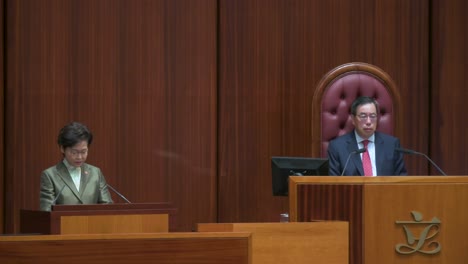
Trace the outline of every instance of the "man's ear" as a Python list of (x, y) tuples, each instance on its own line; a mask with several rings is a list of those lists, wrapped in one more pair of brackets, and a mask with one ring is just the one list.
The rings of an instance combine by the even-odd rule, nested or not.
[(350, 114), (351, 119), (352, 123), (353, 126), (356, 127), (355, 119), (353, 118), (356, 117), (352, 114)]

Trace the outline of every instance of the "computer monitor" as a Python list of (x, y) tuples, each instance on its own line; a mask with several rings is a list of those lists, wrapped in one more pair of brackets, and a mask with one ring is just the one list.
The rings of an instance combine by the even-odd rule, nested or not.
[(288, 184), (289, 176), (327, 176), (329, 167), (328, 164), (328, 159), (322, 158), (291, 157), (271, 157), (272, 177), (273, 196), (288, 196)]

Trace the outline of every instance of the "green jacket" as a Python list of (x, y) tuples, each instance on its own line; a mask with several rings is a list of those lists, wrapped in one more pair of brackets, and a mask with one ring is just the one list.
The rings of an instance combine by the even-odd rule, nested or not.
[(88, 204), (113, 203), (111, 196), (108, 190), (106, 181), (100, 169), (94, 166), (84, 163), (81, 168), (81, 174), (80, 191), (77, 190), (73, 181), (64, 163), (61, 162), (56, 165), (44, 170), (41, 175), (40, 190), (40, 210), (45, 211), (51, 211), (51, 206), (54, 204)]

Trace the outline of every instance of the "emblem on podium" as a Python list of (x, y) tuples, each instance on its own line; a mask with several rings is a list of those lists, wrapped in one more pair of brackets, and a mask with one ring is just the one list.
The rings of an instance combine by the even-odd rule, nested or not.
[[(439, 233), (441, 221), (437, 217), (433, 217), (431, 221), (423, 221), (423, 217), (421, 213), (416, 211), (411, 211), (414, 221), (396, 221), (396, 225), (402, 225), (406, 235), (406, 243), (400, 243), (395, 246), (395, 250), (400, 254), (408, 255), (419, 252), (419, 253), (432, 255), (437, 253), (441, 251), (441, 247), (440, 243), (434, 240), (435, 236)], [(415, 232), (418, 231), (418, 234)]]

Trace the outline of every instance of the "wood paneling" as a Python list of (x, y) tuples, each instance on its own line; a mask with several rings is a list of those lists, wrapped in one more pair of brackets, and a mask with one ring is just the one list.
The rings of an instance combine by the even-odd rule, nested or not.
[[(221, 0), (219, 10), (220, 21), (219, 40), (219, 221), (227, 222), (279, 221), (279, 213), (287, 211), (287, 198), (272, 196), (270, 161), (271, 156), (311, 156), (311, 105), (315, 87), (325, 73), (337, 66), (348, 62), (359, 61), (373, 64), (381, 68), (393, 78), (401, 94), (403, 115), (401, 140), (402, 146), (426, 153), (429, 136), (428, 95), (428, 17), (429, 5), (427, 1), (386, 0), (382, 1), (364, 0), (317, 1), (245, 0), (231, 1)], [(427, 165), (424, 159), (408, 157), (407, 161), (410, 174), (423, 175), (427, 173)]]
[[(467, 248), (468, 244), (468, 227), (466, 223), (468, 219), (468, 213), (464, 208), (468, 200), (468, 181), (451, 183), (447, 182), (437, 183), (426, 183), (365, 186), (365, 204), (363, 246), (365, 253), (365, 263), (398, 264), (405, 264), (409, 262), (416, 264), (439, 264), (443, 263), (452, 264), (464, 264), (468, 256)], [(400, 255), (395, 253), (396, 245), (404, 245), (400, 251), (407, 252), (415, 250), (417, 254)], [(413, 245), (408, 241), (406, 232), (410, 232), (419, 241)], [(435, 251), (440, 245), (440, 252), (436, 254), (422, 254), (422, 251), (429, 252)], [(418, 219), (411, 212), (417, 211), (422, 219)], [(410, 223), (403, 225), (395, 223), (398, 221)], [(405, 225), (407, 231), (402, 230)]]
[[(5, 129), (4, 123), (5, 109), (4, 97), (5, 89), (4, 85), (5, 81), (4, 74), (5, 68), (4, 51), (5, 45), (4, 41), (0, 41), (0, 169), (0, 230), (0, 234), (4, 232), (5, 206), (4, 192), (5, 174), (5, 157), (4, 153), (5, 145), (4, 129)], [(4, 0), (0, 0), (0, 36), (4, 36)]]
[[(468, 98), (468, 49), (468, 16), (468, 2), (463, 0), (453, 0), (447, 1), (433, 0), (432, 11), (433, 17), (432, 21), (431, 50), (432, 59), (431, 66), (431, 127), (430, 153), (436, 163), (449, 175), (468, 175), (468, 164), (467, 159), (468, 139), (467, 135), (468, 125), (465, 114), (466, 98)], [(438, 174), (437, 170), (432, 168), (434, 174)]]
[(198, 224), (197, 229), (198, 232), (252, 232), (252, 263), (257, 264), (305, 264), (316, 263), (339, 264), (349, 263), (349, 227), (348, 222), (332, 221), (327, 222), (299, 223), (233, 223)]
[[(39, 177), (42, 170), (57, 163), (62, 158), (56, 143), (57, 133), (62, 126), (73, 120), (85, 123), (94, 133), (95, 139), (91, 147), (88, 162), (101, 168), (108, 182), (133, 202), (171, 202), (179, 211), (179, 230), (191, 230), (196, 222), (216, 221), (216, 48), (216, 0), (195, 1), (187, 0), (163, 1), (139, 0), (23, 0), (7, 2), (7, 47), (8, 77), (6, 91), (6, 151), (8, 155), (6, 167), (6, 224), (8, 232), (17, 231), (19, 208), (38, 208)], [(116, 202), (124, 202), (115, 196)]]
[(50, 263), (97, 263), (101, 264), (108, 263), (114, 264), (123, 263), (145, 264), (152, 263), (168, 264), (172, 263), (197, 264), (201, 263), (212, 264), (251, 264), (251, 234), (246, 232), (212, 233), (189, 233), (175, 232), (177, 233), (155, 234), (96, 235), (63, 235), (29, 236), (0, 237), (0, 251), (9, 253), (0, 255), (0, 262), (5, 263), (43, 264)]

